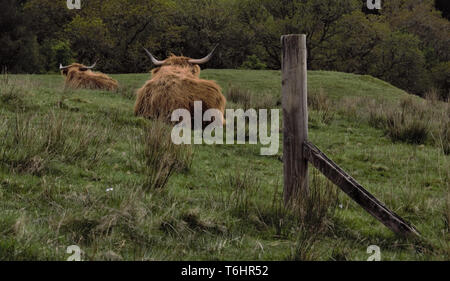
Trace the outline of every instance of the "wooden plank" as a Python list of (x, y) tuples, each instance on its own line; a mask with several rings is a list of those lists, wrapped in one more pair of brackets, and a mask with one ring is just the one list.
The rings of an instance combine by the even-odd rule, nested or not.
[(303, 155), (302, 144), (308, 137), (307, 85), (307, 62), (306, 35), (303, 34), (297, 35), (285, 35), (281, 37), (282, 51), (282, 97), (283, 119), (283, 152), (284, 174), (284, 201), (287, 205), (294, 197), (299, 196), (308, 192), (308, 163)]
[(396, 233), (405, 236), (420, 236), (420, 233), (412, 226), (395, 213), (389, 209), (381, 202), (366, 190), (353, 178), (349, 175), (330, 159), (313, 144), (306, 140), (303, 144), (304, 155), (309, 162), (321, 172), (331, 181), (339, 187), (350, 197), (368, 212), (390, 229)]

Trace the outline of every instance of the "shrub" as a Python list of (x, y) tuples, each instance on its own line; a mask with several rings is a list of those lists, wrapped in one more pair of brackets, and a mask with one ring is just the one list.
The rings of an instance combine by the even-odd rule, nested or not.
[(245, 69), (262, 70), (266, 69), (267, 67), (267, 65), (260, 60), (256, 55), (249, 55), (251, 56), (247, 56), (247, 58), (243, 63), (241, 66), (241, 68)]
[(440, 100), (448, 102), (450, 97), (450, 61), (446, 61), (448, 62), (444, 62), (440, 63), (431, 69), (431, 74), (434, 85), (438, 88), (436, 91)]
[(386, 123), (386, 132), (389, 137), (394, 141), (400, 141), (409, 143), (414, 144), (424, 144), (428, 137), (428, 125), (423, 120), (416, 117), (410, 116), (410, 119), (406, 119), (403, 113), (392, 112), (387, 116)]
[(422, 144), (426, 142), (429, 136), (430, 128), (430, 116), (423, 104), (419, 104), (409, 97), (401, 100), (398, 106), (386, 103), (378, 104), (372, 104), (366, 108), (368, 111), (368, 121), (370, 125), (376, 128), (383, 129), (388, 137), (393, 141), (399, 141), (414, 144)]

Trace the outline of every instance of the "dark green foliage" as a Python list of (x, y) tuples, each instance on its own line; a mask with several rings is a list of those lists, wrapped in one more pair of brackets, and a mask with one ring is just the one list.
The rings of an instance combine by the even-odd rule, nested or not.
[(267, 65), (260, 60), (256, 55), (250, 55), (252, 56), (248, 56), (246, 60), (243, 63), (241, 67), (241, 68), (246, 69), (262, 70), (267, 68)]
[(446, 61), (448, 62), (443, 62), (435, 66), (431, 69), (431, 74), (434, 84), (439, 90), (439, 98), (444, 101), (449, 101), (450, 97), (450, 61)]
[(36, 35), (30, 31), (29, 26), (31, 26), (31, 20), (24, 15), (22, 9), (22, 1), (10, 0), (6, 0), (1, 2), (0, 19), (0, 40), (1, 44), (0, 51), (0, 67), (6, 67), (8, 71), (21, 73), (38, 73), (42, 72), (42, 68), (40, 64), (42, 58), (40, 53)]
[(95, 0), (85, 1), (80, 11), (68, 10), (64, 1), (38, 0), (21, 1), (8, 0), (2, 5), (0, 37), (3, 45), (0, 49), (0, 66), (5, 66), (14, 73), (32, 73), (57, 72), (59, 63), (67, 64), (75, 61), (87, 64), (99, 59), (98, 69), (110, 73), (126, 73), (147, 72), (152, 66), (142, 50), (142, 46), (149, 48), (158, 58), (163, 59), (172, 53), (198, 58), (203, 56), (217, 43), (221, 44), (214, 58), (205, 67), (215, 68), (280, 69), (280, 38), (281, 34), (298, 33), (307, 33), (308, 65), (310, 69), (334, 70), (371, 75), (380, 78), (414, 94), (422, 95), (432, 87), (436, 88), (444, 101), (449, 96), (448, 80), (450, 53), (450, 24), (434, 7), (433, 1), (385, 1), (381, 10), (373, 13), (364, 13), (365, 1), (357, 0), (298, 0), (290, 1), (268, 0), (194, 0), (190, 1), (178, 0), (169, 1), (163, 0), (113, 0), (107, 1)]

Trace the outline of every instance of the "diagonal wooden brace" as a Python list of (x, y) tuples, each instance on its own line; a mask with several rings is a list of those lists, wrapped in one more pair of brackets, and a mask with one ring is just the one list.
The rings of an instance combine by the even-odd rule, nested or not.
[(412, 226), (395, 213), (389, 209), (381, 202), (361, 186), (358, 182), (331, 160), (313, 144), (308, 141), (304, 141), (303, 146), (303, 154), (305, 158), (331, 181), (335, 184), (369, 213), (394, 232), (403, 236), (420, 236), (420, 233)]

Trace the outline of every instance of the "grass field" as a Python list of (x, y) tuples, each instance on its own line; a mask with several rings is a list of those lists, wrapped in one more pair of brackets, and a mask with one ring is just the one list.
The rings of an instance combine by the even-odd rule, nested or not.
[[(435, 131), (426, 129), (427, 137), (423, 139), (420, 131), (403, 139), (392, 132), (392, 127), (373, 120), (386, 112), (386, 108), (412, 103), (424, 106), (428, 103), (375, 78), (334, 72), (311, 71), (308, 78), (311, 106), (309, 135), (311, 140), (386, 205), (415, 226), (423, 236), (420, 240), (407, 240), (396, 236), (341, 192), (324, 195), (330, 207), (319, 220), (323, 226), (313, 232), (308, 230), (297, 211), (284, 209), (282, 205), (282, 144), (278, 156), (259, 156), (260, 145), (196, 145), (192, 147), (192, 159), (188, 159), (185, 166), (172, 173), (165, 189), (143, 192), (142, 186), (148, 179), (143, 151), (145, 132), (152, 122), (133, 116), (134, 92), (148, 79), (149, 74), (112, 75), (122, 85), (118, 93), (86, 90), (65, 91), (61, 75), (2, 75), (0, 86), (0, 260), (65, 260), (71, 255), (66, 253), (67, 246), (77, 245), (83, 250), (83, 260), (368, 260), (367, 246), (374, 245), (380, 246), (382, 260), (448, 260), (450, 252), (449, 237), (450, 202), (449, 187), (449, 156), (442, 151), (448, 139), (436, 137), (446, 119), (436, 117)], [(204, 70), (201, 77), (218, 81), (226, 94), (233, 89), (254, 96), (250, 104), (263, 100), (265, 105), (280, 107), (280, 71)], [(336, 190), (311, 168), (312, 188)], [(448, 119), (448, 106), (435, 102), (430, 112), (440, 112)], [(239, 107), (239, 102), (229, 102), (228, 107)]]

